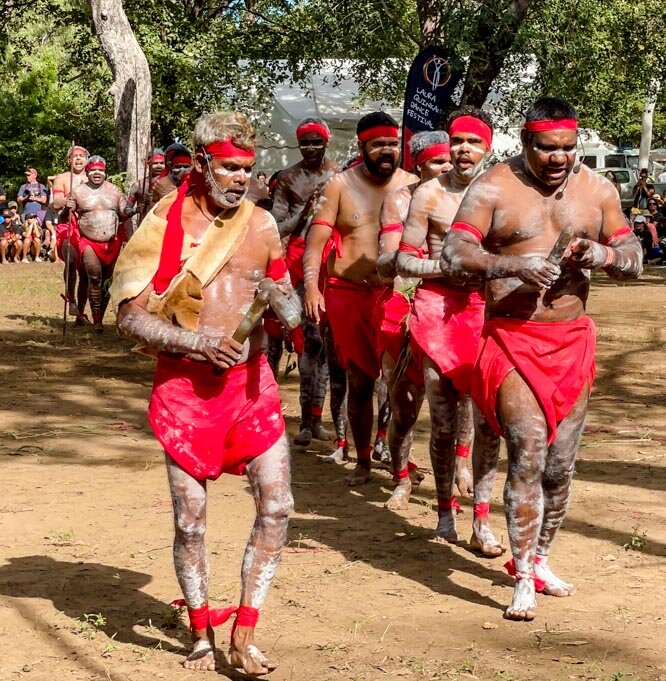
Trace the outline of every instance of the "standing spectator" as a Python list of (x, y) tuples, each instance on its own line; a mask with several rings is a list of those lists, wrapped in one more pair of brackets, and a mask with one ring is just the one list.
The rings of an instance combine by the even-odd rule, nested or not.
[(258, 183), (260, 184), (268, 190), (268, 186), (267, 177), (266, 173), (264, 171), (260, 171), (259, 173), (258, 171), (256, 178)]
[(661, 174), (659, 174), (658, 178), (658, 182), (661, 183), (666, 183), (666, 169), (665, 167)]
[(640, 170), (639, 179), (632, 192), (633, 200), (633, 207), (643, 210), (647, 208), (647, 202), (649, 194), (648, 187), (648, 170), (644, 168)]
[(46, 187), (37, 180), (38, 174), (37, 170), (33, 168), (28, 168), (25, 173), (27, 182), (20, 186), (17, 198), (18, 202), (23, 205), (23, 213), (26, 215), (43, 211), (48, 201), (48, 197)]

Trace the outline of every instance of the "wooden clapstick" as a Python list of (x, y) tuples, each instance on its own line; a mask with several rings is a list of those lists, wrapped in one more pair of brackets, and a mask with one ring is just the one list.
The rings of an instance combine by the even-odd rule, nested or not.
[(252, 332), (260, 322), (270, 303), (272, 291), (277, 285), (271, 280), (265, 279), (260, 282), (258, 292), (250, 307), (247, 311), (233, 334), (232, 339), (242, 344), (249, 338)]

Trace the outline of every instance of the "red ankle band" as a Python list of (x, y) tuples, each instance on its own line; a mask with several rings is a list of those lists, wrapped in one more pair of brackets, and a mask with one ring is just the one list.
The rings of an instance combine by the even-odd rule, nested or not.
[(462, 458), (468, 458), (470, 454), (470, 445), (465, 445), (455, 444), (455, 455)]
[(237, 610), (235, 626), (255, 627), (259, 618), (259, 610), (249, 606), (244, 606), (240, 605)]
[(323, 413), (323, 407), (321, 406), (317, 407), (313, 406), (312, 408), (311, 406), (311, 415), (315, 417), (321, 418), (321, 417)]
[(406, 467), (394, 473), (393, 477), (395, 481), (406, 479), (409, 477), (409, 471), (408, 467)]
[(383, 429), (377, 429), (376, 434), (375, 441), (385, 439), (387, 434), (387, 431)]
[(347, 440), (343, 438), (344, 439), (339, 439), (335, 440), (336, 448), (347, 448), (348, 446), (348, 442)]
[(225, 608), (221, 608), (209, 609), (208, 603), (199, 608), (193, 609), (188, 607), (184, 599), (178, 599), (171, 602), (171, 607), (187, 607), (191, 631), (199, 631), (207, 629), (209, 625), (215, 627), (226, 622), (237, 612), (237, 608), (233, 606)]
[(451, 510), (459, 511), (462, 508), (457, 500), (455, 495), (453, 495), (447, 500), (438, 499), (438, 509), (446, 511)]
[(361, 449), (357, 449), (357, 456), (358, 462), (370, 462), (373, 449), (372, 445), (370, 445), (365, 448)]
[(516, 570), (515, 562), (513, 558), (503, 565), (509, 575), (514, 577), (518, 581), (526, 578), (533, 579), (536, 592), (543, 592), (545, 588), (545, 581), (536, 577), (535, 573), (523, 573)]
[(473, 506), (473, 513), (475, 518), (488, 518), (490, 507), (490, 503), (475, 503)]
[(407, 466), (408, 471), (411, 472), (417, 470), (418, 470), (418, 468), (417, 464), (411, 461), (408, 461)]

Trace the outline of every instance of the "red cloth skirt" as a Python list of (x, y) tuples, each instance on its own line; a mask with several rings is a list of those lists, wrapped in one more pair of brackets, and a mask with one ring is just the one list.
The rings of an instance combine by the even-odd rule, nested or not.
[(412, 351), (415, 356), (426, 356), (436, 364), (441, 374), (449, 378), (460, 394), (469, 394), (471, 390), (472, 373), (477, 354), (484, 321), (485, 301), (478, 291), (460, 291), (431, 280), (424, 280), (417, 290), (410, 322), (410, 340)]
[[(406, 296), (390, 287), (386, 287), (376, 304), (373, 314), (373, 327), (375, 335), (376, 353), (380, 366), (383, 353), (387, 353), (396, 365), (408, 340), (408, 322), (412, 305)], [(413, 355), (407, 369), (407, 375), (413, 384), (418, 385), (423, 385), (423, 373), (421, 363)]]
[(326, 281), (324, 294), (327, 317), (331, 328), (336, 355), (342, 367), (348, 370), (352, 364), (372, 378), (378, 378), (380, 371), (380, 366), (377, 356), (372, 322), (374, 309), (385, 287), (372, 287), (366, 284), (336, 277), (328, 277)]
[[(64, 243), (67, 239), (68, 233), (70, 230), (70, 226), (66, 223), (60, 223), (56, 225), (56, 249), (58, 256), (61, 260), (65, 259), (62, 249)], [(80, 253), (80, 233), (77, 225), (73, 224), (71, 227), (71, 236), (70, 240), (73, 247)]]
[(122, 242), (118, 235), (114, 236), (109, 242), (100, 242), (89, 240), (80, 233), (78, 242), (79, 258), (82, 261), (83, 254), (86, 247), (90, 246), (97, 256), (103, 267), (108, 267), (114, 264), (118, 257), (122, 246)]
[(287, 244), (285, 255), (285, 260), (290, 274), (292, 286), (296, 286), (304, 280), (303, 265), (303, 256), (305, 251), (306, 241), (302, 236), (297, 236), (291, 235)]
[(497, 394), (504, 379), (511, 370), (516, 369), (533, 392), (546, 418), (548, 430), (548, 445), (552, 443), (556, 436), (558, 423), (567, 416), (579, 397), (587, 382), (591, 391), (595, 373), (596, 328), (590, 317), (582, 317), (574, 321), (549, 323), (536, 322), (507, 318), (494, 318), (486, 322), (472, 381), (472, 397), (496, 433), (502, 434), (496, 411)]
[(180, 356), (161, 353), (158, 358), (148, 413), (150, 424), (158, 440), (169, 455), (187, 472), (198, 480), (217, 479), (223, 472), (241, 476), (249, 462), (266, 451), (277, 442), (285, 430), (277, 384), (264, 355), (260, 352), (247, 361), (217, 375), (212, 364), (192, 361)]

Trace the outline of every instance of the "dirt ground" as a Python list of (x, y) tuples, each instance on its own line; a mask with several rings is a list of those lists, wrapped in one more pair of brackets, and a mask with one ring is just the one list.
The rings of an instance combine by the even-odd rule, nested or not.
[[(429, 540), (435, 520), (433, 477), (428, 475), (406, 512), (392, 513), (382, 507), (390, 491), (390, 474), (378, 469), (371, 484), (351, 491), (341, 486), (345, 469), (320, 463), (317, 455), (331, 451), (327, 443), (292, 450), (296, 506), (284, 559), (258, 626), (258, 644), (281, 664), (271, 678), (280, 681), (419, 679), (475, 679), (507, 681), (589, 679), (608, 681), (666, 679), (666, 396), (665, 270), (652, 270), (638, 283), (618, 286), (600, 277), (592, 292), (589, 308), (599, 328), (598, 376), (576, 474), (572, 504), (551, 560), (555, 571), (575, 582), (579, 591), (568, 600), (539, 596), (538, 618), (533, 623), (513, 623), (501, 619), (513, 584), (502, 569), (502, 560), (479, 559), (466, 546), (442, 546)], [(175, 625), (166, 603), (179, 596), (171, 561), (172, 522), (162, 454), (147, 425), (145, 414), (151, 381), (152, 361), (129, 352), (132, 345), (110, 329), (101, 339), (84, 329), (70, 329), (64, 342), (61, 335), (60, 269), (54, 264), (0, 266), (0, 353), (3, 410), (0, 414), (0, 463), (3, 485), (0, 501), (0, 679), (43, 681), (85, 679), (141, 681), (149, 679), (248, 678), (227, 669), (198, 675), (180, 667), (188, 636), (184, 624)], [(240, 559), (253, 517), (253, 505), (244, 478), (225, 477), (210, 487), (208, 544), (212, 563), (211, 598), (216, 605), (238, 602)], [(298, 425), (298, 379), (293, 372), (282, 385), (285, 417), (292, 437)], [(501, 502), (505, 463), (503, 453), (492, 505), (492, 520), (498, 532), (505, 533)], [(414, 456), (426, 468), (428, 420), (424, 410), (419, 424)], [(466, 499), (458, 522), (464, 539), (468, 539), (472, 508)], [(222, 626), (217, 637), (225, 644), (229, 629)]]

